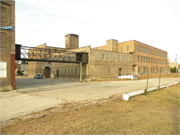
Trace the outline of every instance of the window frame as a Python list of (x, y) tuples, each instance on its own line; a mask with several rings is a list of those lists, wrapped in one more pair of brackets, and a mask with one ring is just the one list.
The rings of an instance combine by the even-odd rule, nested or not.
[(102, 60), (105, 60), (104, 53), (102, 53)]
[(116, 61), (116, 54), (114, 54), (114, 61)]
[[(0, 78), (7, 78), (7, 62), (5, 61), (0, 61), (0, 70), (1, 74), (0, 72)], [(3, 71), (5, 71), (5, 76), (3, 76)], [(5, 68), (3, 68), (3, 64), (5, 64)], [(2, 63), (2, 67), (1, 65)], [(2, 75), (2, 76), (1, 77), (1, 75)]]

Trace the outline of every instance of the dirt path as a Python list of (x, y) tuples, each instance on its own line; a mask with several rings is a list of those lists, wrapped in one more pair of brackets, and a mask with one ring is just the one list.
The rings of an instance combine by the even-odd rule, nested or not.
[[(97, 82), (75, 83), (63, 83), (58, 85), (58, 82), (56, 85), (32, 87), (33, 88), (26, 88), (26, 87), (16, 91), (5, 92), (1, 92), (0, 99), (1, 97), (1, 105), (0, 103), (1, 111), (0, 110), (1, 117), (1, 121), (3, 121), (17, 117), (26, 115), (35, 112), (43, 110), (51, 107), (55, 107), (62, 103), (71, 102), (83, 102), (107, 98), (111, 97), (113, 95), (121, 95), (128, 92), (144, 89), (146, 86), (146, 80), (128, 80), (126, 81), (115, 81)], [(179, 81), (179, 78), (162, 78), (161, 80), (161, 84), (165, 84), (170, 83), (177, 81)], [(149, 87), (158, 86), (158, 79), (150, 79), (149, 82)]]

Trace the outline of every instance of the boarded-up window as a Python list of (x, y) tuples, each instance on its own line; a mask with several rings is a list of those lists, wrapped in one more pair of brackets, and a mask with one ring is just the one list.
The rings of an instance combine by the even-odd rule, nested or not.
[(69, 67), (69, 74), (71, 74), (71, 67)]
[[(3, 7), (1, 7), (1, 24), (4, 24), (7, 22), (7, 9)], [(3, 26), (4, 25), (2, 25), (2, 26)]]
[(63, 74), (65, 74), (65, 68), (63, 68)]
[(79, 67), (77, 67), (77, 73), (79, 76)]
[(73, 74), (75, 74), (75, 67), (73, 67)]
[(85, 75), (84, 69), (86, 68), (82, 67), (82, 75)]
[(56, 74), (56, 68), (54, 68), (54, 74)]
[(107, 52), (107, 60), (109, 60), (109, 54)]
[(66, 74), (68, 74), (68, 68), (66, 68)]
[(1, 43), (0, 47), (2, 48), (6, 48), (7, 40), (6, 33), (2, 32), (1, 33), (1, 42), (0, 43)]
[(116, 54), (114, 54), (114, 60), (116, 60)]
[(60, 68), (60, 74), (62, 74), (62, 68)]

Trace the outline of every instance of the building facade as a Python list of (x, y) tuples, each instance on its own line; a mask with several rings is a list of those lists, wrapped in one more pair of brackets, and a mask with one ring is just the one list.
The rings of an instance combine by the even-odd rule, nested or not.
[[(74, 34), (69, 34), (65, 36), (65, 48), (61, 48), (61, 49), (65, 49), (69, 51), (76, 52), (84, 52), (88, 54), (88, 63), (84, 64), (82, 64), (82, 79), (87, 79), (91, 80), (98, 79), (113, 79), (118, 78), (118, 76), (124, 75), (128, 75), (132, 74), (132, 54), (121, 52), (117, 52), (117, 41), (113, 40), (114, 39), (107, 40), (106, 45), (108, 49), (106, 50), (92, 49), (91, 46), (87, 46), (79, 48), (79, 36)], [(33, 77), (35, 74), (39, 74), (43, 75), (47, 78), (54, 78), (73, 79), (79, 79), (80, 77), (80, 64), (76, 63), (72, 63), (52, 62), (36, 62), (32, 61), (34, 62), (29, 62), (29, 68), (28, 70), (29, 76)], [(48, 48), (45, 44), (37, 47), (41, 47)], [(113, 50), (116, 49), (115, 51)]]
[[(114, 40), (114, 47), (110, 47), (115, 51), (124, 53), (128, 53), (132, 54), (132, 65), (133, 75), (137, 75), (142, 76), (147, 75), (147, 70), (150, 75), (154, 75), (158, 74), (161, 69), (161, 71), (162, 74), (167, 74), (169, 70), (168, 65), (168, 63), (167, 52), (162, 50), (148, 45), (135, 40), (131, 40), (131, 41), (117, 43), (117, 40)], [(102, 47), (97, 47), (93, 49), (107, 50), (107, 46), (100, 46)]]
[(1, 35), (0, 56), (0, 80), (1, 90), (4, 89), (15, 89), (15, 2), (13, 1), (2, 1), (0, 2), (1, 10), (1, 30), (0, 28)]
[(133, 72), (136, 72), (134, 73), (142, 76), (146, 74), (148, 70), (150, 75), (155, 75), (159, 73), (160, 70), (162, 74), (167, 74), (168, 72), (168, 63), (167, 52), (162, 50), (148, 45), (135, 40), (131, 40), (133, 41), (121, 42), (123, 43), (118, 43), (118, 51), (121, 52), (126, 52), (130, 53), (130, 51), (133, 55)]

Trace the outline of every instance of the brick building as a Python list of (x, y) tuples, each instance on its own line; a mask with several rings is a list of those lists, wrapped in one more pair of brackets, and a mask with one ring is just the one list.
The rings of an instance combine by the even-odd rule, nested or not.
[[(149, 71), (149, 74), (154, 75), (159, 73), (160, 69), (162, 74), (167, 74), (169, 70), (168, 65), (168, 63), (167, 52), (162, 50), (148, 45), (135, 40), (117, 43), (119, 42), (116, 40), (114, 40), (114, 48), (111, 49), (113, 49), (117, 51), (117, 52), (130, 53), (132, 54), (132, 64), (133, 74), (136, 75), (142, 75), (140, 76), (146, 75), (147, 71)], [(103, 46), (94, 48), (95, 49), (106, 50), (107, 48), (107, 46)]]
[(1, 12), (1, 27), (0, 32), (1, 32), (0, 56), (0, 81), (1, 89), (15, 89), (15, 2), (13, 1), (2, 1), (0, 2)]
[[(132, 74), (132, 54), (122, 52), (118, 52), (113, 49), (117, 49), (117, 40), (115, 40), (111, 39), (106, 41), (106, 46), (108, 49), (106, 50), (92, 49), (91, 46), (87, 46), (79, 48), (79, 36), (74, 34), (69, 34), (65, 36), (65, 48), (55, 48), (58, 49), (62, 49), (74, 52), (83, 52), (88, 53), (88, 63), (86, 64), (82, 64), (82, 79), (86, 79), (85, 78), (90, 80), (95, 79), (112, 79), (116, 78), (120, 75), (128, 75)], [(42, 74), (47, 78), (56, 78), (79, 79), (80, 77), (80, 64), (75, 63), (71, 63), (51, 62), (52, 63), (46, 62), (29, 62), (29, 67), (28, 72), (31, 77), (35, 75), (36, 74)], [(40, 47), (49, 48), (44, 43), (43, 45), (38, 46), (36, 47)]]

